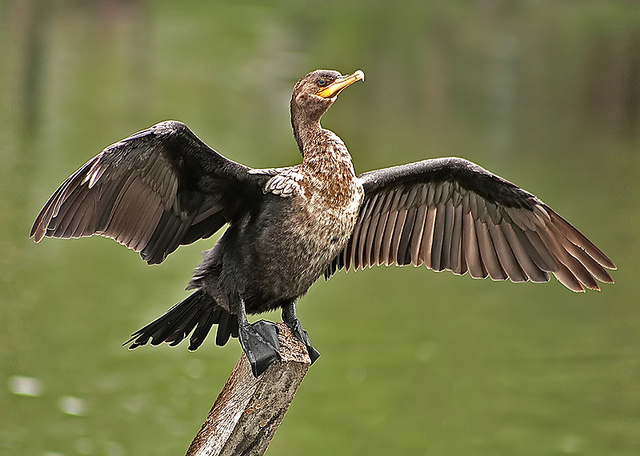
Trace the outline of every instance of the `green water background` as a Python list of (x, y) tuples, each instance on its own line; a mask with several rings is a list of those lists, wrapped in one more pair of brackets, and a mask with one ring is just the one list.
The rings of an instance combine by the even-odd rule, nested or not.
[(463, 156), (532, 191), (582, 230), (616, 262), (615, 283), (598, 292), (574, 294), (555, 281), (542, 285), (479, 281), (419, 268), (376, 268), (319, 281), (299, 303), (299, 316), (323, 357), (311, 368), (267, 454), (273, 455), (378, 454), (419, 455), (640, 455), (640, 322), (638, 273), (640, 241), (640, 6), (634, 1), (290, 1), (20, 1), (0, 1), (0, 455), (183, 455), (240, 354), (237, 342), (220, 349), (211, 341), (192, 354), (184, 346), (144, 348), (130, 352), (120, 346), (131, 333), (186, 296), (183, 289), (212, 238), (180, 249), (159, 266), (147, 267), (136, 254), (108, 239), (45, 240), (37, 246), (27, 238), (30, 226), (43, 203), (63, 179), (107, 145), (161, 120), (178, 119), (225, 156), (254, 167), (286, 166), (300, 161), (290, 130), (288, 104), (292, 83), (311, 69), (365, 70), (367, 80), (346, 90), (323, 121), (346, 141), (358, 172), (439, 156)]

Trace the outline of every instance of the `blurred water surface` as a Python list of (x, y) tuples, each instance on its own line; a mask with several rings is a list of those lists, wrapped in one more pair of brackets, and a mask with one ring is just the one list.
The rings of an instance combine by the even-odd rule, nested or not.
[(171, 455), (184, 453), (241, 352), (236, 341), (221, 349), (210, 341), (193, 354), (183, 347), (128, 350), (121, 347), (128, 335), (187, 295), (183, 290), (210, 239), (180, 249), (159, 266), (147, 267), (136, 254), (107, 239), (50, 240), (35, 245), (26, 237), (37, 211), (62, 180), (105, 146), (163, 119), (181, 119), (209, 144), (232, 159), (254, 167), (282, 166), (300, 161), (290, 130), (288, 102), (293, 82), (312, 69), (364, 70), (368, 80), (345, 91), (323, 122), (346, 140), (358, 172), (438, 156), (463, 156), (532, 191), (575, 224), (616, 262), (615, 283), (599, 293), (573, 294), (556, 282), (544, 285), (495, 283), (413, 268), (381, 268), (335, 276), (327, 283), (318, 282), (298, 305), (301, 319), (322, 356), (309, 372), (267, 454), (598, 455), (636, 455), (640, 453), (640, 388), (638, 287), (640, 166), (640, 8), (635, 2), (503, 1), (404, 2), (304, 1), (42, 1), (0, 1), (0, 452), (4, 455)]

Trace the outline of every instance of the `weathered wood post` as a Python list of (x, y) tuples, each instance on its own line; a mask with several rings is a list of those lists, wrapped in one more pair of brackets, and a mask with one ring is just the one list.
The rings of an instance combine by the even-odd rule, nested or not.
[(290, 404), (310, 365), (310, 360), (305, 347), (290, 331), (285, 324), (279, 323), (279, 339), (282, 361), (274, 363), (257, 380), (253, 375), (245, 354), (243, 353), (213, 405), (204, 423), (188, 449), (186, 456), (216, 456), (263, 455), (282, 420)]

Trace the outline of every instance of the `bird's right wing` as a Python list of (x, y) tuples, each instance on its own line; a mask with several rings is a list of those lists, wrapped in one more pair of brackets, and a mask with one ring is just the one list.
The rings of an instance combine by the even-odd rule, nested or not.
[(383, 264), (422, 264), (436, 271), (448, 269), (457, 274), (469, 273), (474, 278), (490, 277), (495, 280), (547, 282), (551, 271), (565, 286), (574, 291), (584, 291), (584, 287), (598, 289), (597, 281), (614, 282), (606, 269), (616, 269), (612, 261), (573, 226), (534, 195), (466, 160), (454, 158), (445, 158), (424, 161), (365, 173), (359, 176), (363, 185), (365, 196), (353, 233), (346, 247), (325, 272), (326, 278), (342, 267), (358, 269)]
[(210, 148), (182, 123), (175, 121), (165, 121), (139, 132), (105, 149), (70, 176), (49, 199), (37, 217), (31, 231), (37, 243), (44, 237), (74, 238), (96, 234), (111, 238), (139, 253), (148, 264), (160, 263), (181, 244), (188, 244), (212, 234), (256, 203), (262, 196), (261, 188), (269, 177), (250, 173), (251, 169), (227, 159)]

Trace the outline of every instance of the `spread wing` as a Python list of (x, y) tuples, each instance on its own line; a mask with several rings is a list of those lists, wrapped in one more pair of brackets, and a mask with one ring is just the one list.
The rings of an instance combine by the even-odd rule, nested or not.
[(97, 234), (111, 238), (138, 252), (148, 264), (160, 263), (181, 244), (189, 244), (201, 238), (209, 237), (224, 225), (248, 209), (262, 195), (261, 186), (269, 177), (249, 173), (250, 169), (227, 159), (206, 145), (181, 122), (165, 121), (139, 132), (105, 149), (70, 176), (54, 193), (38, 215), (30, 233), (38, 243), (44, 236), (74, 238)]
[(365, 196), (356, 226), (348, 245), (324, 273), (327, 277), (343, 267), (358, 269), (383, 264), (389, 265), (422, 264), (436, 271), (448, 269), (457, 274), (469, 273), (474, 278), (490, 277), (495, 280), (547, 282), (551, 271), (566, 287), (574, 291), (584, 291), (584, 287), (599, 290), (597, 280), (609, 283), (614, 282), (606, 269), (616, 269), (612, 261), (572, 225), (532, 194), (470, 162), (455, 157), (424, 161), (361, 174)]

